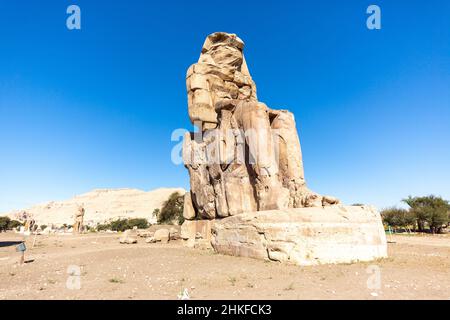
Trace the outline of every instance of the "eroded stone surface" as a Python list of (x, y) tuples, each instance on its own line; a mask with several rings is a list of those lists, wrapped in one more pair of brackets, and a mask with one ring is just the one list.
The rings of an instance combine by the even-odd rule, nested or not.
[(158, 242), (166, 243), (170, 241), (170, 232), (168, 229), (162, 228), (164, 229), (159, 229), (155, 231), (153, 238)]
[(306, 208), (247, 213), (215, 221), (212, 230), (211, 243), (216, 252), (224, 254), (293, 263), (299, 265), (313, 265), (331, 263), (347, 263), (361, 261), (369, 261), (387, 256), (386, 237), (379, 213), (372, 207), (367, 206), (361, 207), (336, 205), (324, 207)]
[(257, 99), (256, 85), (251, 76), (243, 53), (244, 42), (234, 34), (218, 32), (208, 36), (203, 46), (199, 60), (188, 69), (186, 81), (190, 119), (199, 129), (198, 133), (187, 133), (184, 140), (183, 151), (183, 160), (190, 174), (191, 200), (185, 213), (186, 220), (223, 218), (246, 212), (332, 205), (340, 202), (335, 197), (324, 197), (309, 190), (305, 183), (300, 143), (293, 114), (285, 110), (273, 110)]
[(183, 216), (185, 219), (189, 220), (193, 220), (196, 216), (195, 210), (192, 203), (191, 193), (190, 192), (186, 192), (184, 197)]
[(126, 230), (120, 238), (119, 241), (122, 244), (133, 244), (137, 243), (137, 239), (135, 237), (131, 236), (131, 230)]
[(212, 235), (211, 231), (215, 220), (191, 220), (193, 221), (186, 220), (181, 227), (181, 232), (180, 236), (185, 242), (186, 246), (191, 247), (196, 247), (211, 248), (211, 235)]

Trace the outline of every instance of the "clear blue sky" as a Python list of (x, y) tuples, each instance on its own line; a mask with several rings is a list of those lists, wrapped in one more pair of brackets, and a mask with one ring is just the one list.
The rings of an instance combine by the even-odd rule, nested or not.
[[(128, 187), (148, 190), (159, 187), (189, 187), (187, 170), (171, 163), (170, 151), (175, 144), (170, 138), (173, 130), (179, 128), (193, 129), (188, 119), (185, 77), (187, 67), (197, 61), (205, 36), (216, 31), (236, 32), (246, 43), (246, 57), (253, 77), (257, 84), (259, 98), (273, 108), (286, 108), (295, 113), (304, 155), (306, 177), (311, 189), (321, 193), (335, 195), (347, 203), (362, 202), (382, 207), (397, 204), (402, 197), (434, 193), (450, 199), (450, 1), (365, 0), (252, 1), (139, 1), (135, 0), (9, 1), (1, 0), (0, 6), (0, 212), (50, 200), (61, 200), (92, 189)], [(366, 8), (371, 4), (380, 5), (382, 12), (382, 30), (372, 32), (366, 28)], [(66, 8), (71, 4), (80, 5), (82, 13), (82, 31), (69, 31), (66, 27)]]

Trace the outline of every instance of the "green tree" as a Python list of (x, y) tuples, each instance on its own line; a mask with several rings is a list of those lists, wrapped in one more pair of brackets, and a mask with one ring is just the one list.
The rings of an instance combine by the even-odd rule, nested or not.
[(168, 200), (164, 202), (163, 206), (157, 216), (157, 220), (159, 224), (172, 224), (175, 220), (178, 224), (182, 224), (184, 221), (183, 213), (184, 203), (184, 196), (177, 192), (175, 192), (170, 195)]
[(16, 220), (11, 220), (8, 225), (8, 229), (11, 230), (14, 228), (18, 228), (23, 225), (22, 223)]
[(4, 216), (5, 217), (0, 217), (0, 232), (3, 232), (7, 230), (8, 228), (8, 226), (11, 221), (12, 220), (8, 217)]
[(422, 197), (413, 197), (409, 196), (408, 198), (401, 200), (409, 206), (411, 211), (414, 215), (417, 221), (418, 231), (423, 232), (427, 225), (432, 233), (441, 233), (443, 226), (449, 224), (449, 217), (450, 205), (448, 201), (443, 199), (443, 198), (432, 195)]
[(415, 225), (416, 219), (413, 213), (409, 210), (404, 209), (395, 207), (391, 207), (381, 211), (381, 215), (383, 219), (383, 222), (389, 226), (393, 227), (394, 229), (401, 228), (408, 229)]

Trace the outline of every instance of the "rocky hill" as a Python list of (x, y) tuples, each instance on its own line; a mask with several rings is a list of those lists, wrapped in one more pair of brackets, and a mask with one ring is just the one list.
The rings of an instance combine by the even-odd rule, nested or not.
[(78, 206), (81, 205), (85, 208), (85, 214), (84, 218), (85, 224), (92, 225), (119, 218), (147, 218), (150, 222), (155, 223), (157, 218), (152, 215), (154, 210), (161, 207), (173, 192), (179, 192), (184, 195), (185, 190), (181, 188), (162, 188), (151, 191), (144, 191), (136, 189), (97, 189), (87, 193), (76, 196), (71, 199), (63, 201), (53, 201), (37, 205), (27, 209), (13, 211), (1, 215), (6, 215), (13, 219), (18, 219), (25, 212), (33, 217), (38, 225), (49, 224), (61, 225), (63, 224), (72, 225), (74, 220), (74, 216), (77, 211)]

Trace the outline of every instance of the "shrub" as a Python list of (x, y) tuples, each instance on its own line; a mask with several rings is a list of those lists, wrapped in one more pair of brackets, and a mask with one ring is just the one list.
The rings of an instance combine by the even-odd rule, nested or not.
[(99, 231), (103, 231), (110, 230), (111, 227), (110, 224), (99, 224), (96, 226), (96, 230)]
[(416, 220), (414, 214), (408, 210), (394, 207), (390, 207), (381, 211), (382, 219), (383, 217), (383, 222), (389, 226), (393, 227), (394, 229), (401, 228), (409, 228), (415, 225)]
[(43, 224), (45, 225), (41, 225), (40, 228), (41, 230), (45, 230), (47, 227), (47, 225)]
[(129, 230), (130, 229), (134, 228), (132, 227), (136, 227), (139, 229), (145, 229), (149, 227), (149, 223), (148, 223), (147, 219), (141, 218), (132, 218), (134, 219), (129, 219), (127, 222)]
[(410, 196), (402, 201), (410, 206), (410, 211), (414, 214), (418, 227), (418, 231), (425, 231), (427, 225), (429, 229), (432, 233), (441, 233), (444, 226), (449, 224), (449, 216), (450, 206), (449, 202), (439, 197), (433, 195), (422, 197), (412, 197)]
[(8, 225), (8, 229), (11, 230), (14, 228), (18, 228), (23, 225), (22, 223), (16, 220), (11, 220)]
[(157, 216), (157, 220), (159, 224), (173, 224), (175, 220), (178, 224), (182, 224), (184, 221), (183, 213), (184, 203), (184, 196), (177, 192), (173, 192), (170, 196), (168, 200), (164, 203), (162, 208)]
[(110, 224), (110, 229), (114, 231), (118, 231), (122, 232), (128, 229), (128, 223), (127, 219), (117, 219), (119, 220), (112, 221)]
[(14, 228), (16, 228), (22, 225), (19, 221), (15, 220), (11, 220), (9, 217), (5, 216), (4, 217), (0, 217), (0, 232), (3, 232), (7, 230), (11, 230)]
[(0, 232), (3, 232), (7, 230), (10, 222), (11, 222), (11, 219), (10, 218), (5, 216), (6, 217), (0, 217)]
[(106, 224), (98, 224), (96, 228), (97, 231), (101, 231), (110, 230), (115, 231), (122, 232), (129, 229), (133, 229), (133, 227), (136, 227), (140, 229), (145, 229), (149, 227), (149, 224), (146, 218), (133, 218), (131, 219), (118, 219)]

